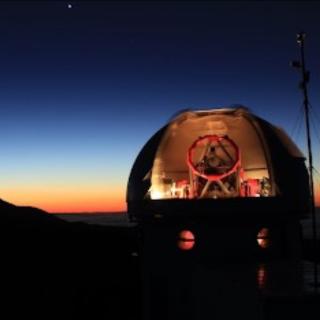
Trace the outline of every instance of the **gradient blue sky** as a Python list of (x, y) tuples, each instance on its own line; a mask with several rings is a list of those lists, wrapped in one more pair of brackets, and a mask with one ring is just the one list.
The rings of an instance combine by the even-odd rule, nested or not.
[[(300, 74), (289, 66), (289, 61), (300, 57), (295, 38), (297, 32), (303, 30), (307, 33), (306, 46), (307, 68), (311, 71), (310, 98), (315, 113), (320, 115), (320, 4), (316, 2), (203, 2), (199, 3), (185, 2), (83, 2), (71, 1), (72, 9), (68, 9), (68, 1), (8, 2), (0, 2), (0, 134), (1, 138), (0, 169), (0, 197), (17, 204), (37, 206), (49, 211), (112, 211), (125, 209), (125, 188), (131, 166), (138, 152), (149, 137), (179, 109), (228, 106), (232, 104), (245, 104), (256, 114), (282, 127), (291, 135), (302, 101), (302, 95), (298, 88)], [(298, 144), (304, 149), (303, 135), (299, 134)], [(320, 141), (315, 139), (316, 150)]]

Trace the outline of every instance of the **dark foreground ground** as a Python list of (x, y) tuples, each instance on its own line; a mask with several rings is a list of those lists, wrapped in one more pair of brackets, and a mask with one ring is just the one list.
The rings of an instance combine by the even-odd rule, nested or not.
[(11, 232), (6, 234), (2, 234), (1, 273), (1, 319), (19, 319), (24, 318), (39, 319), (139, 319), (140, 305), (140, 287), (138, 267), (138, 258), (134, 253), (136, 240), (129, 230), (113, 227), (105, 227), (104, 230), (62, 230), (50, 232), (34, 231), (30, 233), (26, 231)]
[[(204, 262), (199, 263), (187, 255), (176, 257), (161, 251), (161, 243), (157, 243), (158, 251), (150, 249), (148, 258), (141, 256), (141, 235), (137, 227), (114, 222), (112, 226), (104, 225), (99, 226), (78, 222), (67, 222), (33, 208), (20, 208), (0, 201), (0, 211), (2, 216), (1, 231), (1, 304), (0, 315), (1, 319), (111, 319), (147, 319), (146, 310), (152, 308), (152, 320), (161, 319), (232, 319), (227, 315), (238, 314), (239, 318), (254, 319), (252, 310), (257, 307), (261, 308), (258, 319), (312, 319), (319, 317), (320, 296), (311, 292), (296, 297), (278, 296), (264, 297), (257, 305), (255, 297), (249, 293), (247, 297), (243, 294), (246, 290), (246, 282), (242, 279), (230, 287), (230, 280), (228, 276), (228, 267), (217, 268)], [(151, 272), (150, 297), (141, 296), (147, 280), (148, 266), (157, 265), (157, 258), (164, 266), (168, 266), (168, 277), (163, 270)], [(304, 243), (304, 259), (314, 260), (311, 241), (307, 239)], [(221, 294), (227, 295), (223, 305), (217, 306), (214, 297), (220, 295), (216, 288), (221, 284)], [(223, 310), (219, 317), (213, 315), (216, 308)], [(199, 314), (195, 314), (195, 305), (198, 309)], [(216, 271), (218, 276), (212, 278)]]
[(89, 226), (81, 223), (69, 223), (51, 216), (39, 210), (31, 208), (18, 208), (5, 203), (0, 203), (0, 212), (2, 217), (0, 237), (1, 241), (1, 279), (0, 284), (1, 298), (0, 319), (7, 319), (93, 319), (141, 319), (141, 295), (139, 273), (139, 258), (136, 254), (137, 248), (137, 234), (133, 228)]

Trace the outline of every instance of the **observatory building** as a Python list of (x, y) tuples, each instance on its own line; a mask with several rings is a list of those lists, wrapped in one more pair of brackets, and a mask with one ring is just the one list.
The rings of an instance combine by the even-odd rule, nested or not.
[(300, 215), (308, 211), (309, 196), (308, 176), (303, 155), (294, 143), (283, 130), (252, 114), (246, 108), (226, 109), (217, 109), (181, 112), (150, 139), (140, 152), (133, 166), (129, 179), (127, 193), (128, 212), (132, 221), (155, 217), (171, 218), (177, 215), (209, 214), (209, 217), (217, 217), (221, 212), (225, 215), (236, 210), (248, 214), (253, 213), (261, 216), (265, 214)]
[(245, 108), (217, 109), (181, 112), (151, 138), (142, 149), (134, 164), (128, 181), (127, 196), (128, 213), (131, 220), (137, 222), (141, 233), (141, 241), (143, 285), (144, 319), (201, 319), (210, 314), (217, 319), (230, 319), (246, 313), (246, 319), (260, 319), (262, 304), (260, 297), (270, 295), (279, 296), (300, 295), (302, 290), (301, 259), (301, 234), (300, 219), (308, 212), (310, 202), (309, 179), (304, 156), (283, 130), (252, 114)]

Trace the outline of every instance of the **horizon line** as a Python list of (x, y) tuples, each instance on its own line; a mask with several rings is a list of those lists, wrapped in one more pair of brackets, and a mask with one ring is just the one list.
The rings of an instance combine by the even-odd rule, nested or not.
[(49, 214), (60, 215), (80, 215), (84, 214), (89, 215), (113, 214), (127, 214), (127, 211), (94, 211), (92, 212), (85, 211), (81, 212), (48, 212)]

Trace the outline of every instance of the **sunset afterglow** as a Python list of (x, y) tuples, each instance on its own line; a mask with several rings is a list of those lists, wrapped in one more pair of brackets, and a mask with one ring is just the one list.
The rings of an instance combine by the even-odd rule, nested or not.
[(102, 185), (98, 186), (92, 185), (85, 185), (79, 186), (75, 185), (59, 186), (49, 186), (26, 187), (14, 188), (16, 189), (4, 188), (0, 189), (2, 197), (8, 201), (17, 205), (21, 205), (34, 206), (50, 212), (58, 213), (73, 212), (102, 212), (106, 211), (115, 212), (122, 212), (126, 210), (125, 205), (125, 194), (123, 186), (115, 186)]
[[(312, 112), (320, 115), (320, 79), (316, 74), (319, 63), (320, 42), (317, 37), (320, 31), (317, 12), (311, 3), (281, 3), (276, 6), (269, 3), (243, 3), (239, 6), (235, 2), (219, 3), (174, 3), (146, 2), (136, 3), (80, 2), (76, 5), (59, 2), (44, 1), (23, 3), (0, 2), (0, 24), (2, 49), (0, 53), (2, 85), (0, 99), (1, 110), (0, 127), (1, 145), (0, 198), (17, 205), (35, 206), (50, 212), (109, 212), (126, 210), (125, 198), (127, 182), (133, 162), (146, 141), (178, 111), (184, 109), (215, 108), (240, 104), (249, 107), (253, 113), (283, 128), (305, 153), (305, 143), (303, 117), (299, 112), (303, 99), (299, 88), (299, 73), (290, 67), (290, 61), (298, 58), (299, 54), (295, 39), (296, 34), (303, 25), (307, 33), (306, 48), (307, 69), (311, 71), (310, 100), (313, 106)], [(319, 168), (320, 141), (314, 132), (315, 167)], [(316, 180), (316, 203), (320, 206), (320, 189)], [(313, 117), (313, 127), (320, 127), (317, 118)], [(158, 191), (154, 190), (152, 196), (158, 198)]]

